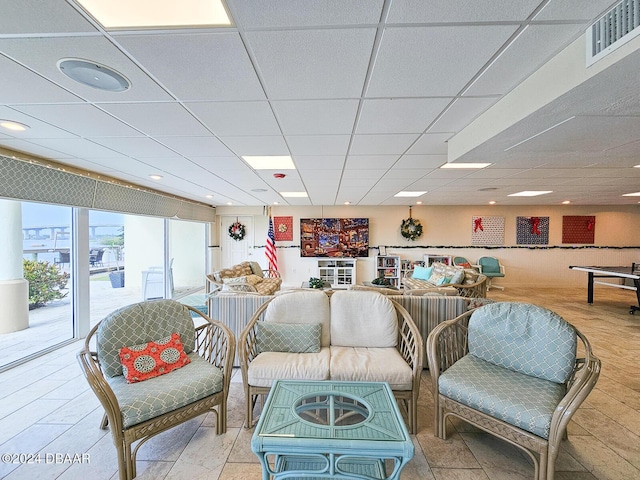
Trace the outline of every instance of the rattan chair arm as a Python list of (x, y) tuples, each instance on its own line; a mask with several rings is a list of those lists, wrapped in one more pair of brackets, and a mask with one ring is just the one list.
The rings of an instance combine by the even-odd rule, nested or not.
[(458, 290), (460, 296), (467, 298), (486, 298), (486, 286), (487, 278), (484, 274), (479, 277), (479, 280), (471, 284), (450, 284), (454, 287)]
[(568, 423), (575, 412), (594, 387), (599, 377), (601, 366), (601, 362), (599, 358), (593, 354), (590, 343), (582, 333), (576, 329), (576, 333), (578, 337), (582, 342), (585, 354), (584, 358), (580, 358), (576, 359), (575, 366), (567, 385), (568, 389), (565, 395), (556, 408), (552, 417), (550, 428), (549, 439), (550, 445), (558, 445), (560, 441)]
[(395, 307), (398, 317), (399, 336), (397, 348), (404, 359), (412, 368), (414, 374), (421, 372), (423, 367), (424, 347), (424, 343), (419, 329), (406, 309), (395, 300), (391, 300)]
[(238, 357), (244, 384), (248, 386), (248, 368), (251, 361), (258, 355), (256, 342), (257, 336), (257, 329), (256, 324), (259, 320), (262, 314), (273, 299), (273, 297), (261, 305), (254, 313), (238, 337)]

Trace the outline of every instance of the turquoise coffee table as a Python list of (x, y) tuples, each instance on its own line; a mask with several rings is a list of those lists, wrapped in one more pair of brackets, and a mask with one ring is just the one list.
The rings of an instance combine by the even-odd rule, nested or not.
[[(414, 454), (414, 447), (389, 385), (383, 382), (291, 381), (279, 381), (274, 382), (251, 440), (251, 448), (262, 464), (262, 480), (291, 478), (320, 479), (398, 479), (401, 471)], [(385, 459), (389, 461), (386, 465), (393, 465), (388, 475), (385, 467)]]

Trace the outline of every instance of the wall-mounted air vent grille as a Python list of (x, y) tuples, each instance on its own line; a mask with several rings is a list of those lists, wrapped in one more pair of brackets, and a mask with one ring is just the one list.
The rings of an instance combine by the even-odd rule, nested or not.
[(587, 64), (589, 65), (593, 63), (633, 38), (640, 33), (640, 0), (623, 0), (615, 6), (598, 20), (588, 29), (586, 37), (587, 45)]

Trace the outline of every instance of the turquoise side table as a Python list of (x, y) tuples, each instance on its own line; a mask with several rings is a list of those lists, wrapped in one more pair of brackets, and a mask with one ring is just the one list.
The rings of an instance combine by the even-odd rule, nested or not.
[[(263, 480), (286, 478), (319, 479), (323, 478), (342, 479), (397, 479), (405, 465), (414, 456), (414, 447), (390, 387), (384, 382), (292, 381), (279, 380), (274, 382), (251, 440), (251, 448), (261, 462)], [(394, 465), (389, 473), (384, 465)]]

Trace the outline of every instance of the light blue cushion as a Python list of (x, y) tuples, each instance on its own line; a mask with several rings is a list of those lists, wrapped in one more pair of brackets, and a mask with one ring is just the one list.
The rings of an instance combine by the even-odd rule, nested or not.
[(258, 322), (257, 327), (256, 345), (259, 353), (268, 352), (309, 353), (320, 353), (321, 341), (322, 325), (318, 323), (316, 324), (300, 324), (268, 322)]
[(456, 362), (439, 377), (439, 390), (442, 395), (546, 439), (548, 437), (551, 420), (554, 410), (564, 396), (564, 386), (557, 383), (529, 376), (500, 367), (469, 354)]
[(575, 328), (552, 311), (530, 304), (514, 302), (502, 302), (483, 306), (475, 310), (469, 321), (468, 339), (469, 343), (469, 353), (494, 364), (514, 371), (559, 383), (566, 383), (575, 365), (577, 344)]
[(450, 283), (453, 284), (462, 284), (464, 279), (465, 279), (465, 273), (464, 269), (460, 268), (456, 268), (456, 271), (452, 277), (451, 276)]
[(123, 375), (107, 379), (117, 399), (121, 409), (123, 424), (125, 428), (159, 416), (221, 391), (223, 387), (223, 375), (220, 369), (214, 366), (195, 353), (189, 355), (191, 361), (188, 365), (164, 375), (135, 383), (127, 383)]
[(433, 267), (429, 267), (415, 266), (414, 268), (412, 277), (416, 279), (427, 280), (429, 280), (433, 271)]
[(449, 277), (441, 277), (436, 283), (437, 286), (447, 285), (451, 282), (451, 278)]

